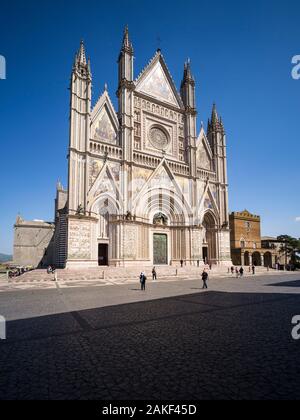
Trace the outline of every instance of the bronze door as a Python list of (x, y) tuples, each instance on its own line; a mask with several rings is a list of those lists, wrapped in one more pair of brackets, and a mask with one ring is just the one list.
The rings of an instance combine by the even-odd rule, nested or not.
[(153, 259), (154, 265), (168, 265), (168, 236), (164, 234), (154, 234), (153, 241)]

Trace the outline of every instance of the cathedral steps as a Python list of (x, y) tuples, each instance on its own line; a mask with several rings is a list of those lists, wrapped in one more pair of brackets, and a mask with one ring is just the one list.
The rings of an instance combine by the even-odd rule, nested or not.
[[(57, 275), (58, 281), (101, 280), (138, 281), (141, 272), (143, 271), (147, 276), (148, 280), (152, 280), (152, 268), (128, 268), (101, 267), (97, 268), (66, 270), (57, 270)], [(216, 277), (223, 277), (228, 275), (228, 268), (219, 266), (214, 266), (210, 271), (208, 267), (187, 266), (183, 268), (179, 267), (157, 267), (157, 279), (174, 279), (187, 280), (191, 278), (200, 278), (204, 268), (206, 268), (210, 275)], [(17, 282), (45, 282), (53, 280), (53, 274), (48, 275), (46, 270), (37, 270), (27, 273), (13, 280)], [(263, 267), (256, 267), (256, 273), (259, 274), (267, 273), (267, 269)], [(245, 269), (245, 275), (249, 272), (247, 266)]]

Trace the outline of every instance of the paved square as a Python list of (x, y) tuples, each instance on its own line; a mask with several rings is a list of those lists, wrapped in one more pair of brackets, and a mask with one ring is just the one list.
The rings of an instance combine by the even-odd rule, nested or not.
[(292, 317), (300, 313), (300, 274), (280, 275), (258, 277), (211, 279), (209, 292), (201, 292), (200, 280), (149, 282), (147, 291), (143, 295), (138, 289), (138, 284), (129, 284), (82, 288), (56, 287), (49, 289), (30, 289), (0, 293), (1, 314), (7, 318), (7, 341), (0, 341), (0, 399), (171, 399), (203, 400), (210, 399), (300, 399), (300, 366), (299, 362), (300, 342), (291, 339)]

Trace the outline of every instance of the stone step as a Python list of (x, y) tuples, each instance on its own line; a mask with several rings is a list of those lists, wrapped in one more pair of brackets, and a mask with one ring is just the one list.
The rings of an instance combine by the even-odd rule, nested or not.
[[(144, 271), (149, 280), (152, 278), (152, 268), (134, 268), (98, 267), (100, 268), (68, 270), (57, 270), (57, 276), (59, 281), (92, 280), (134, 280), (139, 278), (141, 272)], [(178, 277), (182, 279), (187, 279), (192, 277), (196, 278), (201, 276), (204, 267), (187, 266), (183, 268), (177, 267), (157, 267), (157, 273), (158, 279), (170, 278), (174, 278)], [(48, 275), (46, 270), (37, 270), (27, 273), (14, 280), (20, 282), (40, 282), (53, 280), (53, 274)], [(221, 267), (213, 267), (211, 271), (207, 268), (211, 276), (221, 276), (228, 275), (228, 269), (225, 267)], [(263, 267), (257, 267), (256, 272), (259, 273), (267, 272), (267, 269)], [(245, 270), (246, 275), (249, 271), (247, 266)]]

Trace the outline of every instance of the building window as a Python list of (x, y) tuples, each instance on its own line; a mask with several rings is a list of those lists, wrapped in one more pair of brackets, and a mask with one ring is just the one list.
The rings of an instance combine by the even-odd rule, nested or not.
[(245, 227), (248, 233), (249, 231), (250, 233), (251, 227), (251, 222), (247, 222), (249, 221), (245, 222)]
[(245, 249), (246, 245), (245, 240), (241, 240), (240, 242), (242, 250), (243, 249)]

